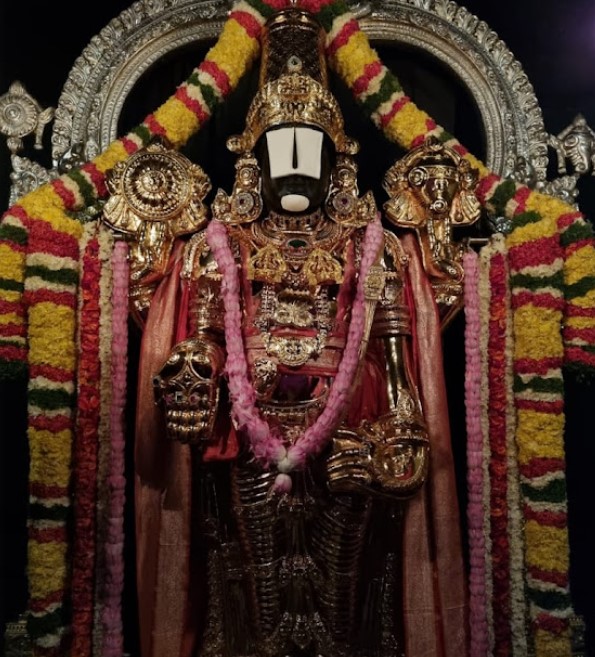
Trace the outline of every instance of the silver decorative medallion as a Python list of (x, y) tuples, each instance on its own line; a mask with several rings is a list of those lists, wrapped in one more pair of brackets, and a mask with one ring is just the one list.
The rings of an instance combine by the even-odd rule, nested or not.
[(13, 154), (19, 151), (23, 144), (22, 139), (28, 135), (36, 132), (35, 148), (40, 149), (44, 126), (53, 119), (53, 108), (43, 109), (26, 90), (20, 82), (16, 81), (10, 87), (8, 92), (0, 97), (0, 132), (8, 137), (8, 147)]

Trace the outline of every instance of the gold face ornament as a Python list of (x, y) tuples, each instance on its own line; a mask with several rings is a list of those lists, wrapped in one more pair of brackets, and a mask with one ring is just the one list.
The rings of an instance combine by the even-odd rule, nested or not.
[(481, 208), (474, 191), (478, 180), (478, 172), (455, 151), (434, 138), (430, 138), (419, 147), (414, 149), (390, 168), (385, 176), (383, 185), (389, 197), (384, 206), (388, 219), (395, 225), (402, 228), (418, 228), (427, 225), (429, 221), (442, 221), (457, 226), (469, 226), (479, 219)]

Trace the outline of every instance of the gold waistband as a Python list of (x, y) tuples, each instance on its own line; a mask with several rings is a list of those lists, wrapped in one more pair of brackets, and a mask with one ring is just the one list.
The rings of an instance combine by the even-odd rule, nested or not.
[[(248, 336), (245, 342), (248, 363), (250, 367), (257, 361), (264, 358), (271, 360), (277, 363), (279, 371), (283, 373), (299, 372), (301, 374), (312, 376), (335, 376), (345, 348), (346, 340), (344, 336), (329, 336), (326, 340), (324, 346), (319, 354), (308, 359), (302, 364), (296, 367), (291, 367), (278, 362), (276, 358), (267, 352), (260, 335)], [(301, 336), (288, 336), (287, 337), (298, 338)]]

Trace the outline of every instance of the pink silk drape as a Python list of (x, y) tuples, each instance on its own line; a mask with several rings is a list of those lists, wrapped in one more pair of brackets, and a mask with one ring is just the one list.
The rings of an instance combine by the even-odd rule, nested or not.
[(152, 380), (167, 358), (175, 342), (183, 338), (178, 329), (182, 244), (172, 254), (172, 270), (159, 286), (153, 299), (142, 338), (138, 390), (135, 453), (135, 495), (137, 566), (137, 584), (141, 653), (143, 657), (190, 657), (195, 642), (194, 625), (189, 618), (191, 507), (191, 456), (188, 447), (166, 439), (162, 416), (154, 401)]
[(428, 480), (420, 493), (408, 503), (405, 514), (403, 555), (404, 583), (403, 598), (406, 652), (407, 657), (465, 657), (468, 653), (468, 600), (466, 576), (463, 558), (458, 503), (450, 433), (439, 319), (430, 284), (424, 272), (418, 247), (412, 234), (402, 239), (409, 258), (409, 278), (414, 306), (418, 377), (422, 403), (431, 443), (430, 470)]

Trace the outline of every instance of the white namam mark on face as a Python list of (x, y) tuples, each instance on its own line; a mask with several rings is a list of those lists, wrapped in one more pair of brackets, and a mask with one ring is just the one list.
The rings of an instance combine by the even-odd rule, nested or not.
[(320, 180), (321, 170), (321, 159), (323, 139), (323, 133), (318, 130), (306, 127), (288, 127), (267, 132), (266, 136), (270, 170), (270, 175), (272, 179), (293, 175), (300, 175)]

